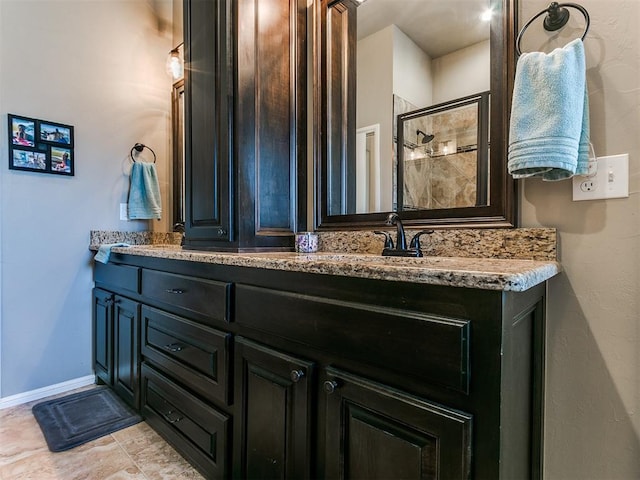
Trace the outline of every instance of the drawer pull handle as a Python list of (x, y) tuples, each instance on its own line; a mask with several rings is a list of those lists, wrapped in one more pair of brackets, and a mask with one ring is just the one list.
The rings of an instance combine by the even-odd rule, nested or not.
[(295, 383), (299, 382), (305, 375), (305, 372), (302, 370), (292, 370), (290, 374), (291, 381)]
[(335, 391), (339, 386), (337, 381), (333, 380), (329, 380), (324, 382), (323, 386), (324, 390), (327, 394), (331, 394), (335, 392)]
[(172, 417), (170, 416), (175, 414), (175, 412), (171, 410), (169, 411), (161, 414), (165, 420), (169, 423), (173, 424), (178, 422), (182, 420), (183, 417), (179, 416), (175, 418), (170, 418)]
[(166, 293), (175, 294), (182, 294), (186, 292), (182, 289), (176, 288), (171, 288), (173, 289), (168, 289), (167, 288)]
[(178, 352), (183, 350), (183, 346), (179, 344), (175, 343), (173, 344), (168, 344), (164, 346), (164, 349), (168, 351), (173, 353)]

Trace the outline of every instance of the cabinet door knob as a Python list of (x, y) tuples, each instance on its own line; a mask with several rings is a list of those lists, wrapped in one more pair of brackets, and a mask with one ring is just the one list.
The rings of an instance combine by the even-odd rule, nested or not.
[(290, 379), (291, 377), (292, 382), (296, 383), (298, 382), (305, 376), (305, 372), (302, 370), (292, 370), (290, 374)]
[(221, 227), (222, 228), (218, 228), (217, 232), (218, 236), (223, 236), (227, 234), (227, 230)]
[(324, 390), (327, 394), (332, 394), (338, 387), (339, 386), (337, 381), (333, 380), (329, 380), (324, 382), (323, 386)]
[(185, 291), (182, 289), (177, 288), (173, 288), (171, 289), (167, 289), (166, 292), (172, 294), (183, 294)]

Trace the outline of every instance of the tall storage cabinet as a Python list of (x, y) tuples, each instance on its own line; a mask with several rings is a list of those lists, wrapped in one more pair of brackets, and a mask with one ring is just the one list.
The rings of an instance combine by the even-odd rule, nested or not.
[(306, 112), (306, 0), (184, 0), (185, 33), (185, 151), (186, 197), (185, 248), (228, 251), (292, 250), (294, 231), (305, 229), (306, 205)]

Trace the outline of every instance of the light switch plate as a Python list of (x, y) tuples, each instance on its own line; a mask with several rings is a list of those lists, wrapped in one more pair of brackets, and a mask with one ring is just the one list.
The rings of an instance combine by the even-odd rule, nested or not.
[(629, 196), (629, 158), (628, 154), (622, 154), (611, 156), (601, 157), (597, 158), (597, 169), (595, 174), (587, 176), (577, 176), (573, 177), (573, 201), (592, 200), (614, 198), (623, 198)]

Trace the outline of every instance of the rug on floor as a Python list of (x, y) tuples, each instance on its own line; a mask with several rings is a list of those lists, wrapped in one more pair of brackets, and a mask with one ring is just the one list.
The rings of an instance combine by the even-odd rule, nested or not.
[(43, 433), (50, 451), (59, 452), (67, 450), (134, 424), (139, 423), (142, 419), (136, 412), (127, 405), (108, 387), (99, 387), (39, 403), (31, 409)]

